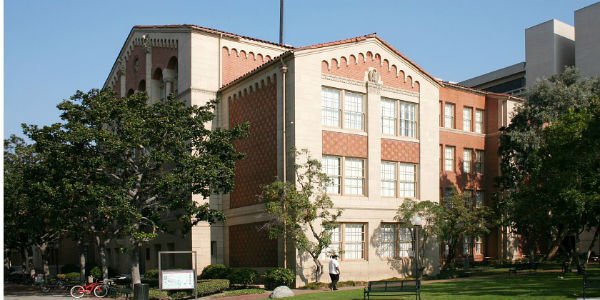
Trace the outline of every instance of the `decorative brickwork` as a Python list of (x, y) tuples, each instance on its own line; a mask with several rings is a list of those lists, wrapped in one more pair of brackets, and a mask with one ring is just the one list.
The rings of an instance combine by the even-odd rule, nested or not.
[(144, 48), (141, 46), (135, 46), (132, 51), (132, 52), (127, 61), (126, 70), (126, 90), (137, 90), (140, 81), (146, 79), (145, 75), (146, 63), (146, 54)]
[(229, 263), (231, 267), (276, 267), (278, 258), (277, 249), (277, 239), (268, 239), (268, 234), (266, 230), (259, 230), (265, 223), (253, 223), (229, 226)]
[(259, 53), (247, 52), (243, 50), (238, 50), (234, 48), (230, 50), (226, 47), (222, 47), (222, 86), (226, 85), (241, 76), (251, 71), (271, 59), (268, 55), (264, 56)]
[(173, 57), (177, 57), (178, 52), (177, 48), (171, 48), (156, 47), (152, 48), (152, 66), (154, 71), (158, 68), (163, 69), (163, 70), (167, 68), (169, 60)]
[(322, 61), (322, 73), (363, 81), (367, 79), (365, 77), (368, 71), (375, 69), (378, 75), (378, 79), (386, 86), (417, 92), (421, 89), (418, 81), (414, 82), (411, 76), (405, 76), (404, 70), (398, 70), (397, 66), (393, 64), (391, 66), (387, 59), (382, 59), (380, 54), (373, 55), (370, 51), (365, 54), (359, 52), (357, 55), (351, 54), (347, 58), (343, 56), (339, 58), (332, 58), (331, 61)]
[(367, 136), (334, 132), (330, 131), (323, 131), (322, 134), (323, 154), (351, 157), (368, 158), (368, 141)]
[(420, 155), (420, 147), (418, 142), (412, 142), (402, 141), (387, 139), (381, 139), (381, 159), (387, 161), (409, 162), (418, 164)]
[(246, 122), (250, 124), (249, 137), (235, 142), (235, 146), (238, 151), (246, 154), (245, 158), (236, 163), (235, 174), (235, 186), (230, 195), (230, 208), (234, 208), (251, 205), (258, 203), (258, 196), (261, 192), (261, 187), (275, 180), (277, 175), (277, 109), (276, 100), (277, 94), (276, 83), (273, 78), (263, 86), (244, 93), (233, 100), (229, 99), (229, 107), (230, 127)]

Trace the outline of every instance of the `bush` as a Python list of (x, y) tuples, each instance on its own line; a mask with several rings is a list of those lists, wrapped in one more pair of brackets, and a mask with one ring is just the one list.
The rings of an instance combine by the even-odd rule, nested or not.
[(158, 269), (151, 269), (145, 272), (147, 273), (144, 274), (144, 278), (150, 280), (157, 280), (159, 275), (159, 273)]
[(244, 268), (245, 269), (233, 270), (231, 273), (228, 277), (229, 280), (231, 284), (239, 284), (245, 286), (247, 286), (254, 283), (257, 277), (257, 273), (255, 270)]
[(279, 286), (284, 285), (290, 287), (293, 282), (295, 278), (295, 274), (289, 269), (281, 268), (276, 268), (270, 270), (265, 273), (265, 284), (266, 288), (271, 290)]
[(65, 280), (72, 281), (79, 281), (80, 279), (80, 273), (78, 272), (69, 272), (71, 273), (61, 274), (62, 276), (60, 277), (64, 277)]
[(230, 284), (229, 280), (225, 279), (213, 279), (211, 280), (201, 280), (197, 282), (196, 290), (199, 296), (203, 296), (218, 293), (228, 289)]
[(89, 274), (98, 279), (103, 277), (102, 271), (100, 267), (98, 266), (94, 266), (89, 272)]
[(228, 277), (231, 273), (231, 269), (222, 264), (213, 264), (205, 267), (202, 272), (200, 276), (200, 279), (227, 279)]
[(169, 296), (167, 291), (164, 291), (156, 289), (151, 288), (150, 290), (149, 288), (149, 299), (152, 300), (167, 300), (171, 299)]
[(61, 269), (60, 269), (63, 274), (76, 272), (79, 273), (80, 271), (80, 267), (76, 265), (72, 264), (66, 264), (62, 266)]

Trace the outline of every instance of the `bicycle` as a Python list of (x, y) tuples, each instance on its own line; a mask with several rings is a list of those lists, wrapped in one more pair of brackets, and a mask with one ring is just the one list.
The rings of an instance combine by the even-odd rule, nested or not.
[(92, 294), (96, 297), (101, 298), (106, 297), (109, 292), (109, 285), (99, 281), (95, 281), (84, 285), (77, 285), (73, 286), (70, 290), (70, 295), (74, 298), (80, 298), (87, 294), (87, 295)]

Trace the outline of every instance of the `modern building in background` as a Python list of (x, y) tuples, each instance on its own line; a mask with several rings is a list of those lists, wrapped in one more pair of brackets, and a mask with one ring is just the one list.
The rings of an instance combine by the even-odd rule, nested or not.
[[(231, 267), (249, 267), (261, 270), (284, 265), (283, 242), (270, 239), (261, 227), (269, 218), (258, 198), (262, 186), (282, 177), (285, 163), (289, 182), (295, 180), (293, 159), (283, 159), (285, 149), (307, 149), (312, 156), (321, 160), (324, 170), (334, 182), (327, 188), (336, 208), (345, 209), (335, 230), (330, 248), (340, 253), (346, 280), (373, 280), (410, 275), (414, 267), (411, 225), (398, 223), (394, 218), (404, 198), (440, 202), (451, 190), (470, 195), (475, 206), (489, 205), (494, 188), (493, 179), (498, 173), (498, 128), (508, 125), (511, 111), (522, 100), (506, 94), (486, 92), (439, 81), (375, 34), (338, 41), (296, 48), (193, 25), (137, 26), (132, 29), (105, 83), (120, 96), (142, 91), (148, 93), (151, 101), (161, 101), (172, 92), (189, 105), (202, 105), (213, 99), (220, 99), (212, 128), (229, 128), (243, 122), (250, 122), (249, 138), (237, 141), (235, 147), (247, 156), (236, 164), (234, 191), (225, 195), (215, 195), (206, 200), (193, 195), (191, 201), (208, 201), (212, 207), (223, 210), (227, 218), (221, 225), (198, 224), (187, 234), (165, 234), (142, 249), (141, 265), (146, 269), (156, 268), (157, 252), (163, 250), (195, 250), (199, 253), (198, 268), (214, 263), (224, 263)], [(512, 259), (519, 251), (501, 228), (486, 236), (470, 237), (462, 243), (462, 252), (477, 261), (487, 257)], [(312, 261), (289, 245), (287, 265), (296, 268), (298, 286), (313, 280), (314, 272)], [(444, 249), (435, 242), (426, 248), (426, 272), (437, 272)], [(119, 244), (115, 242), (108, 258), (111, 268), (127, 270)]]
[(600, 2), (599, 2), (575, 11), (575, 25), (573, 26), (554, 19), (525, 29), (525, 61), (460, 82), (461, 85), (493, 92), (506, 93), (519, 96), (524, 94), (527, 88), (534, 86), (538, 80), (561, 73), (567, 66), (574, 66), (579, 69), (583, 76), (600, 76)]

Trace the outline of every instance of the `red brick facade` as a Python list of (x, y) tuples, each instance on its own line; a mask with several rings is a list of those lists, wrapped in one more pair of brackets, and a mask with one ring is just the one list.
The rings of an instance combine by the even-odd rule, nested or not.
[(347, 57), (334, 58), (329, 61), (322, 61), (322, 73), (348, 78), (360, 81), (364, 81), (366, 75), (370, 68), (376, 69), (380, 76), (380, 80), (387, 86), (417, 92), (421, 89), (418, 81), (413, 83), (412, 76), (405, 76), (404, 70), (398, 70), (397, 65), (391, 65), (387, 59), (382, 59), (380, 54), (373, 55), (370, 51), (365, 54), (359, 53), (356, 55), (352, 54)]
[(229, 113), (230, 127), (246, 122), (250, 124), (249, 137), (235, 142), (235, 146), (238, 151), (245, 153), (246, 157), (236, 163), (235, 174), (235, 186), (230, 195), (230, 208), (234, 208), (251, 205), (258, 203), (258, 196), (261, 192), (261, 186), (265, 185), (274, 181), (277, 175), (277, 107), (276, 103), (277, 97), (277, 85), (274, 78), (267, 81), (264, 86), (249, 91), (245, 90), (241, 95), (229, 100)]
[(330, 131), (323, 131), (322, 134), (323, 154), (349, 157), (368, 158), (368, 147), (367, 136), (334, 132)]
[(387, 139), (381, 139), (381, 159), (387, 161), (408, 162), (418, 164), (420, 155), (420, 144), (417, 142), (412, 142), (402, 141)]
[(230, 50), (226, 47), (222, 47), (222, 86), (226, 85), (241, 76), (251, 71), (271, 59), (270, 55), (265, 55), (258, 53), (248, 52), (244, 50), (238, 50), (234, 48)]
[(278, 244), (276, 239), (269, 239), (267, 231), (261, 228), (265, 223), (252, 223), (229, 226), (229, 237), (236, 237), (229, 239), (229, 266), (234, 267), (276, 267), (278, 262), (277, 248)]

